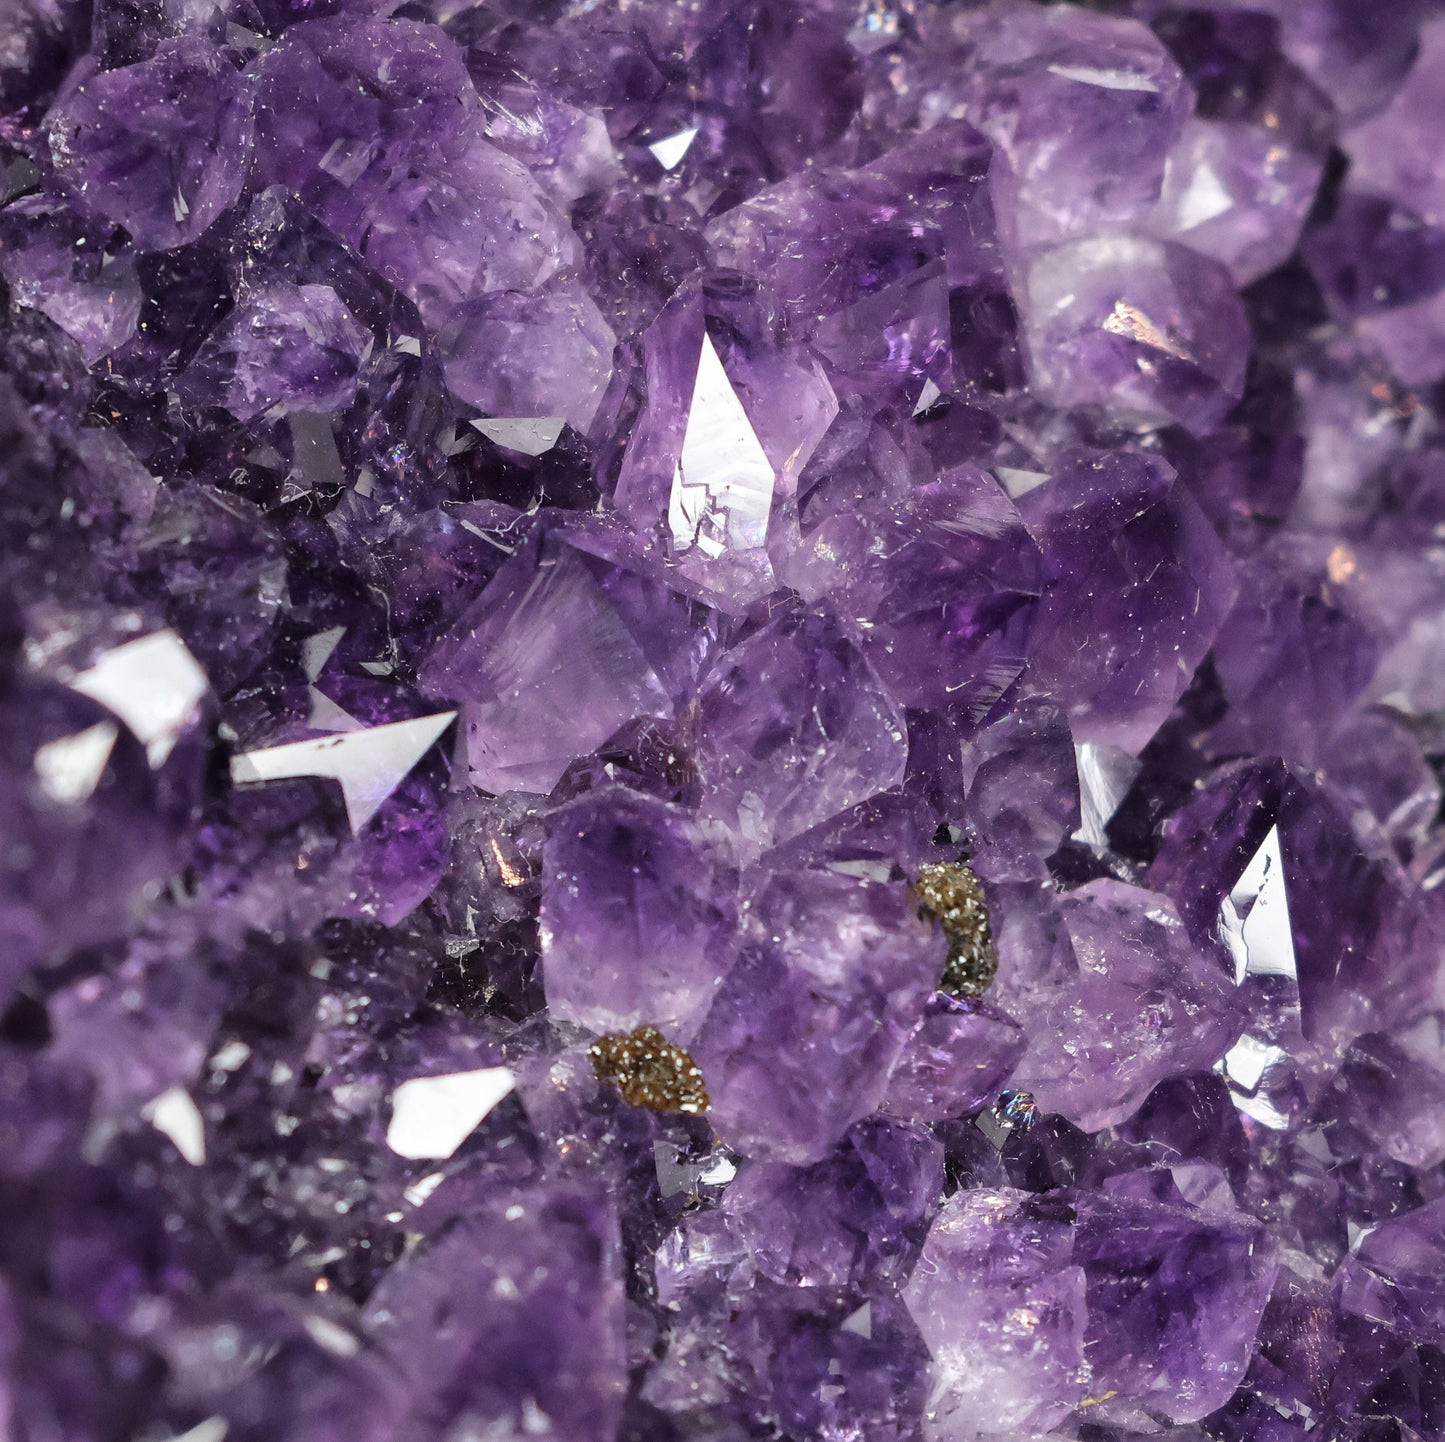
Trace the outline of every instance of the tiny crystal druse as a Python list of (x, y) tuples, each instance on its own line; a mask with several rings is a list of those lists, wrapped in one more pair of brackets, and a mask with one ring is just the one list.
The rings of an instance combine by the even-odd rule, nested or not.
[(0, 0), (0, 1438), (32, 1442), (1421, 1442), (1445, 1439), (1445, 872), (1445, 12), (1435, 0), (600, 0)]

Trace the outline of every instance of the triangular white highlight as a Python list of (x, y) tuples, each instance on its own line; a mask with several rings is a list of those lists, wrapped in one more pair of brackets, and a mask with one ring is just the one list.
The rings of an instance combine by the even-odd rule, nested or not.
[(840, 1325), (840, 1330), (871, 1339), (872, 1335), (871, 1303), (865, 1302), (846, 1318)]
[(182, 1434), (170, 1439), (170, 1442), (224, 1442), (229, 1430), (229, 1424), (226, 1418), (216, 1415), (204, 1420)]
[(203, 1118), (190, 1095), (178, 1085), (169, 1089), (157, 1096), (142, 1109), (142, 1116), (156, 1129), (169, 1138), (184, 1159), (192, 1166), (201, 1166), (205, 1163), (206, 1153)]
[(313, 685), (308, 688), (310, 706), (307, 723), (312, 729), (332, 733), (351, 732), (365, 729), (363, 725)]
[(301, 646), (303, 667), (307, 681), (315, 683), (347, 630), (344, 626), (337, 626), (315, 634), (303, 641)]
[(1079, 743), (1075, 747), (1081, 806), (1081, 826), (1072, 838), (1099, 851), (1107, 849), (1106, 828), (1128, 791), (1140, 769), (1140, 763), (1126, 751), (1116, 746), (1094, 743)]
[(151, 767), (162, 766), (210, 686), (204, 672), (176, 633), (166, 630), (122, 645), (102, 655), (94, 665), (70, 683), (75, 690), (103, 704), (122, 719), (145, 747)]
[(998, 466), (993, 472), (1011, 499), (1017, 500), (1050, 479), (1048, 472), (1039, 472), (1023, 469)]
[(705, 334), (669, 505), (669, 528), (679, 550), (697, 548), (712, 559), (732, 550), (758, 550), (765, 545), (776, 475), (710, 337)]
[(942, 393), (937, 384), (930, 378), (926, 378), (912, 412), (912, 417), (916, 418), (928, 412), (940, 400)]
[(33, 765), (41, 786), (52, 799), (61, 803), (79, 803), (92, 795), (104, 772), (119, 732), (113, 722), (101, 721), (81, 731), (44, 744), (36, 749)]
[(547, 453), (555, 446), (565, 424), (564, 417), (518, 417), (514, 418), (479, 418), (471, 421), (472, 427), (497, 445), (521, 454), (534, 457)]
[(663, 168), (670, 171), (676, 168), (681, 162), (698, 134), (698, 127), (690, 127), (650, 144), (648, 148)]
[(1178, 203), (1176, 214), (1180, 231), (1187, 231), (1228, 212), (1235, 202), (1211, 166), (1201, 162), (1194, 169), (1187, 186)]
[(1236, 985), (1250, 975), (1298, 977), (1278, 828), (1272, 828), (1219, 908), (1219, 932), (1234, 961)]
[(1111, 90), (1158, 93), (1158, 86), (1147, 76), (1126, 70), (1075, 65), (1054, 64), (1048, 67), (1048, 73), (1080, 83)]
[(451, 1157), (482, 1120), (513, 1088), (516, 1080), (506, 1067), (494, 1067), (461, 1073), (411, 1079), (396, 1088), (392, 1096), (393, 1112), (386, 1139), (392, 1151), (409, 1160), (442, 1160)]
[(455, 718), (455, 710), (347, 733), (306, 740), (234, 756), (231, 767), (232, 782), (239, 785), (312, 776), (334, 779), (341, 787), (352, 831), (360, 831)]

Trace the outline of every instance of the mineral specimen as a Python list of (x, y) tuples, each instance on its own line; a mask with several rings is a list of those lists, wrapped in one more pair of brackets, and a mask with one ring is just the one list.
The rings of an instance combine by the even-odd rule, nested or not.
[(0, 9), (0, 1438), (17, 1442), (1425, 1442), (1445, 1439), (1445, 312), (1445, 17), (1437, 0), (626, 0), (7, 0)]

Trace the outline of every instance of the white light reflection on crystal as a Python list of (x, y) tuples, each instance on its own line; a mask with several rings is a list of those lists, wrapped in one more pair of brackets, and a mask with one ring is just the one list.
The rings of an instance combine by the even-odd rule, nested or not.
[(690, 127), (650, 144), (648, 148), (664, 170), (672, 171), (680, 164), (698, 134), (698, 127)]
[(766, 542), (776, 475), (710, 338), (705, 333), (679, 460), (671, 489), (668, 524), (679, 550), (698, 549), (713, 559), (731, 550), (759, 550)]
[(530, 457), (540, 456), (554, 448), (566, 422), (564, 417), (473, 418), (470, 425), (496, 445)]
[(73, 689), (101, 703), (121, 718), (144, 746), (153, 769), (163, 765), (209, 687), (207, 676), (175, 632), (164, 630), (122, 645), (103, 654), (92, 667), (71, 681)]
[(1140, 769), (1140, 763), (1126, 751), (1116, 746), (1096, 743), (1075, 744), (1076, 761), (1081, 803), (1081, 825), (1072, 838), (1100, 852), (1108, 848), (1106, 828), (1128, 791)]
[(104, 772), (119, 733), (117, 727), (109, 721), (101, 721), (77, 733), (51, 741), (37, 748), (34, 758), (34, 769), (44, 791), (54, 800), (63, 804), (73, 804), (86, 800), (95, 790)]
[(232, 759), (231, 778), (237, 786), (304, 777), (327, 777), (339, 783), (353, 832), (361, 830), (455, 718), (455, 710), (437, 714), (240, 754)]
[(206, 1159), (206, 1151), (203, 1119), (194, 1101), (184, 1089), (177, 1086), (166, 1090), (142, 1108), (142, 1117), (171, 1140), (183, 1158), (192, 1166), (202, 1166)]
[(402, 1083), (392, 1094), (393, 1113), (386, 1135), (387, 1146), (395, 1153), (410, 1160), (444, 1160), (450, 1158), (493, 1108), (514, 1089), (515, 1079), (506, 1067), (494, 1067), (440, 1076), (416, 1078)]
[(1106, 89), (1150, 93), (1158, 93), (1159, 87), (1147, 76), (1131, 71), (1112, 68), (1100, 68), (1081, 65), (1052, 64), (1048, 68), (1048, 73), (1069, 80)]
[(1297, 979), (1297, 969), (1278, 828), (1272, 828), (1219, 908), (1219, 932), (1234, 961), (1236, 985), (1243, 983), (1247, 976), (1278, 976)]

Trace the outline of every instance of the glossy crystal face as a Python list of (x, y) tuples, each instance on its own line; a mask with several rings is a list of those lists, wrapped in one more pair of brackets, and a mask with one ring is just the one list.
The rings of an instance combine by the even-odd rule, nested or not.
[(0, 1439), (31, 1442), (1425, 1442), (1445, 1436), (1445, 172), (1445, 16), (1425, 0), (1047, 3), (1042, 0), (0, 0)]

